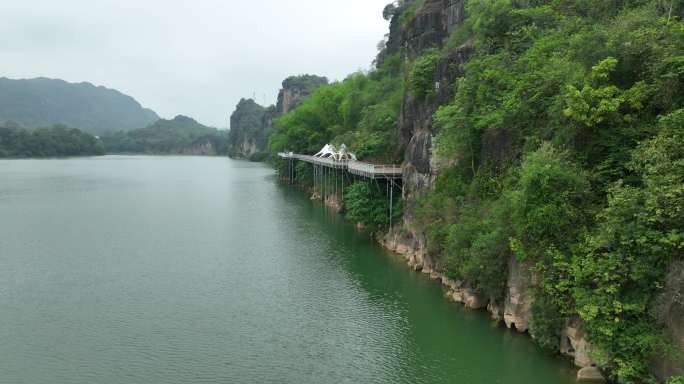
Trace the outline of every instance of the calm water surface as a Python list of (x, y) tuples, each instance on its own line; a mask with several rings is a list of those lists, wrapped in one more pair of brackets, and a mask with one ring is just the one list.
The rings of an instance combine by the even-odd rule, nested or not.
[(302, 193), (278, 185), (267, 166), (216, 158), (106, 157), (93, 159), (0, 161), (0, 383), (16, 384), (205, 383), (394, 383), (530, 384), (573, 383), (573, 371), (566, 363), (540, 353), (526, 337), (492, 326), (485, 314), (470, 312), (443, 300), (440, 286), (417, 273), (411, 273), (396, 257), (385, 253), (336, 216), (309, 201)]

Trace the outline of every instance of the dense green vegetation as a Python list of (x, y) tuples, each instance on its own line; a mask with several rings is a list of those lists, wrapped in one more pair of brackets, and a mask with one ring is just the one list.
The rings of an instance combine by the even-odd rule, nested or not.
[[(406, 63), (401, 54), (390, 57), (368, 74), (353, 74), (345, 80), (320, 89), (298, 109), (280, 118), (270, 141), (271, 152), (287, 150), (314, 154), (324, 143), (346, 143), (364, 160), (389, 162), (398, 160), (397, 120), (403, 93), (410, 92), (417, 101), (431, 104), (438, 61), (464, 46), (475, 47), (475, 55), (465, 64), (465, 75), (456, 82), (454, 99), (440, 107), (433, 117), (438, 158), (451, 167), (441, 170), (432, 190), (417, 201), (412, 223), (427, 236), (429, 250), (451, 277), (465, 280), (500, 304), (502, 300), (511, 256), (534, 267), (535, 281), (531, 332), (542, 347), (557, 351), (562, 327), (576, 315), (582, 319), (595, 350), (593, 357), (614, 380), (625, 383), (653, 383), (650, 362), (673, 353), (654, 304), (663, 292), (668, 266), (684, 257), (684, 27), (684, 1), (675, 0), (467, 0), (466, 19), (440, 49), (427, 50), (422, 56)], [(378, 204), (370, 188), (356, 183), (346, 193), (349, 218), (374, 223)], [(386, 18), (401, 9), (400, 22), (406, 28), (426, 1), (414, 1), (385, 7)], [(299, 173), (304, 181), (308, 175), (303, 168)]]
[[(466, 65), (466, 75), (459, 81), (453, 102), (438, 109), (434, 122), (441, 130), (438, 139), (438, 155), (459, 165), (442, 173), (433, 191), (419, 202), (418, 222), (428, 236), (433, 251), (445, 259), (449, 275), (470, 281), (493, 298), (501, 301), (509, 255), (533, 263), (537, 281), (531, 331), (540, 345), (557, 350), (561, 326), (575, 314), (579, 314), (597, 351), (594, 357), (618, 381), (628, 383), (652, 381), (648, 363), (670, 350), (652, 307), (663, 287), (668, 264), (684, 255), (684, 135), (684, 24), (680, 19), (684, 6), (680, 1), (557, 1), (469, 0), (466, 23), (456, 30), (445, 50), (467, 43), (474, 44), (477, 54)], [(433, 62), (434, 51), (416, 61), (421, 73), (429, 72), (425, 63)], [(422, 81), (416, 81), (416, 94), (421, 95)]]
[[(368, 73), (354, 73), (343, 81), (320, 87), (313, 94), (294, 110), (275, 120), (276, 128), (269, 138), (269, 148), (272, 154), (283, 151), (291, 151), (299, 153), (317, 153), (327, 142), (337, 145), (346, 144), (359, 158), (367, 161), (385, 163), (399, 162), (400, 156), (396, 126), (404, 90), (405, 66), (400, 56), (396, 55), (386, 59), (378, 68)], [(358, 181), (345, 190), (344, 197), (347, 217), (352, 221), (362, 223), (375, 230), (388, 227), (389, 221), (389, 203), (384, 189), (375, 184)], [(313, 178), (309, 169), (302, 164), (297, 171), (298, 183), (311, 186)], [(402, 209), (398, 198), (394, 200), (395, 223), (399, 221)], [(276, 168), (283, 170), (285, 163), (276, 163)]]
[(87, 156), (103, 155), (104, 151), (100, 142), (94, 137), (84, 133), (79, 130), (60, 125), (32, 130), (23, 129), (14, 124), (6, 124), (6, 126), (0, 126), (0, 158), (25, 158)]
[(35, 128), (61, 124), (80, 129), (91, 134), (101, 134), (107, 131), (129, 130), (141, 128), (153, 123), (159, 119), (156, 113), (143, 107), (131, 97), (114, 90), (85, 83), (74, 84), (63, 81), (43, 78), (20, 80), (0, 78), (0, 123), (7, 121), (14, 121), (28, 128)]
[[(377, 230), (381, 228), (387, 228), (390, 224), (390, 202), (387, 196), (387, 191), (380, 184), (364, 181), (356, 181), (345, 189), (344, 196), (346, 216), (350, 221), (362, 224), (373, 230)], [(393, 200), (392, 223), (400, 222), (402, 211), (400, 199)]]
[(272, 154), (281, 151), (292, 151), (300, 153), (317, 153), (326, 143), (346, 144), (361, 158), (373, 160), (393, 161), (398, 159), (396, 129), (396, 125), (404, 89), (404, 66), (401, 56), (397, 55), (388, 59), (378, 68), (368, 73), (354, 73), (343, 81), (318, 88), (313, 94), (296, 109), (276, 120), (276, 129), (270, 137), (268, 146)]
[(227, 154), (228, 148), (228, 131), (222, 131), (202, 125), (191, 118), (183, 116), (178, 116), (171, 120), (160, 120), (146, 128), (124, 132), (109, 133), (102, 136), (105, 149), (109, 153), (161, 154), (184, 154), (207, 155)]

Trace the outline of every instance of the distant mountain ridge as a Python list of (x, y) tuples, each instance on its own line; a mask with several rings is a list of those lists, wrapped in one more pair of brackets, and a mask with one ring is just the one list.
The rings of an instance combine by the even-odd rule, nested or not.
[(84, 133), (77, 129), (59, 125), (29, 130), (11, 124), (7, 125), (0, 124), (0, 159), (11, 158), (34, 158), (88, 156), (104, 155), (104, 149), (100, 141), (90, 134)]
[(57, 79), (40, 78), (15, 80), (0, 76), (0, 122), (13, 121), (26, 128), (36, 128), (59, 124), (63, 124), (93, 134), (100, 134), (110, 131), (126, 131), (145, 127), (159, 120), (159, 116), (153, 111), (144, 107), (132, 97), (124, 94), (119, 91), (85, 82), (79, 83), (71, 83)]
[(210, 156), (227, 154), (229, 132), (202, 125), (190, 117), (180, 115), (171, 120), (162, 119), (142, 129), (105, 134), (101, 138), (107, 153), (127, 153), (172, 155), (176, 154), (189, 155), (199, 155)]

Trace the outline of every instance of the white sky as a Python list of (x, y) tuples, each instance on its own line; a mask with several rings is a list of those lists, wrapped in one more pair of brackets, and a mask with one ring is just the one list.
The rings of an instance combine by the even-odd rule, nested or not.
[(258, 103), (274, 104), (281, 81), (289, 75), (309, 73), (340, 79), (359, 69), (368, 69), (376, 53), (377, 44), (388, 30), (388, 24), (382, 17), (382, 9), (391, 0), (259, 0), (0, 0), (0, 77), (19, 78), (47, 77), (76, 82), (85, 81), (119, 90), (134, 97), (144, 106), (167, 118), (180, 114), (191, 116), (205, 124), (226, 128), (228, 118), (240, 98), (256, 96)]

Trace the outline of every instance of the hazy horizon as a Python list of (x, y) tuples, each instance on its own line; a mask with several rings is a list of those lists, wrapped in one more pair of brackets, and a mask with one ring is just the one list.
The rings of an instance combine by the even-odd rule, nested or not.
[(163, 118), (171, 118), (180, 114), (190, 116), (204, 124), (224, 128), (228, 126), (228, 118), (240, 98), (254, 97), (259, 104), (274, 104), (282, 80), (291, 75), (314, 74), (338, 81), (354, 71), (369, 69), (378, 43), (387, 32), (388, 24), (382, 17), (382, 8), (391, 0), (349, 0), (342, 7), (330, 0), (285, 2), (269, 0), (256, 4), (245, 1), (200, 0), (192, 3), (154, 0), (143, 4), (130, 0), (100, 0), (95, 4), (86, 0), (34, 1), (0, 3), (0, 10), (6, 22), (0, 25), (0, 33), (11, 38), (0, 39), (0, 77), (23, 79), (42, 77), (60, 79), (74, 83), (86, 82), (114, 89), (133, 97), (145, 107), (154, 110)]

